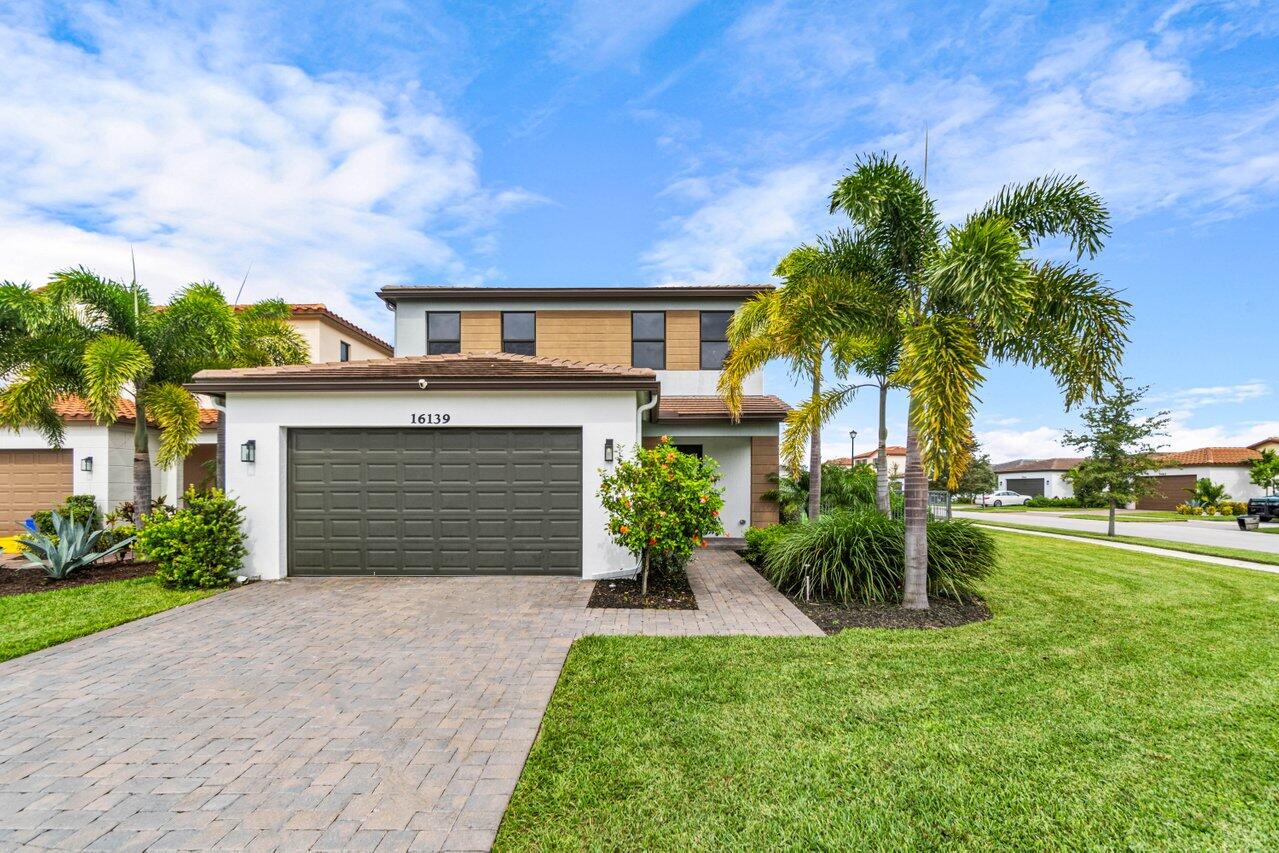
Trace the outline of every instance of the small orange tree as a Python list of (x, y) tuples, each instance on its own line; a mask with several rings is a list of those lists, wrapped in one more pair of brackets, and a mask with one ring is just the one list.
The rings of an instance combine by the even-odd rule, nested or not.
[(654, 553), (681, 563), (689, 557), (693, 548), (705, 544), (703, 537), (724, 532), (720, 516), (724, 500), (715, 485), (720, 476), (715, 461), (677, 452), (666, 435), (655, 448), (638, 448), (633, 458), (619, 460), (615, 470), (604, 477), (598, 495), (609, 516), (608, 528), (614, 541), (642, 559), (643, 568), (641, 594), (646, 595), (651, 558)]

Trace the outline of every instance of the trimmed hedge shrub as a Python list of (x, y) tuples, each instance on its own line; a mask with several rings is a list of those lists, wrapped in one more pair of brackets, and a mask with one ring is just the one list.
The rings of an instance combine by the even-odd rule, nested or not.
[(96, 530), (102, 527), (102, 520), (94, 495), (71, 495), (66, 498), (63, 503), (51, 509), (34, 512), (32, 516), (39, 534), (50, 538), (56, 535), (52, 516), (55, 511), (64, 517), (86, 524), (89, 530)]
[(184, 507), (171, 512), (162, 511), (146, 516), (136, 546), (139, 557), (157, 563), (156, 576), (166, 587), (184, 589), (221, 587), (227, 585), (242, 566), (246, 550), (242, 528), (243, 511), (239, 504), (216, 489), (200, 492), (191, 486), (183, 496)]
[(1079, 508), (1100, 508), (1108, 506), (1104, 498), (1081, 499), (1076, 497), (1047, 497), (1037, 496), (1030, 498), (1026, 505), (1035, 508), (1060, 508), (1064, 509)]
[(789, 524), (776, 524), (761, 528), (748, 528), (745, 532), (746, 547), (744, 553), (745, 559), (754, 564), (761, 564), (773, 546), (792, 532), (799, 525)]
[[(813, 597), (840, 602), (882, 603), (900, 601), (904, 572), (904, 523), (873, 511), (827, 513), (813, 522), (797, 526), (769, 547), (763, 563), (763, 572), (784, 594), (803, 595), (805, 577), (811, 576)], [(996, 546), (990, 534), (966, 521), (929, 521), (928, 528), (929, 549), (928, 594), (959, 598), (974, 594), (978, 582), (990, 573), (996, 557)]]

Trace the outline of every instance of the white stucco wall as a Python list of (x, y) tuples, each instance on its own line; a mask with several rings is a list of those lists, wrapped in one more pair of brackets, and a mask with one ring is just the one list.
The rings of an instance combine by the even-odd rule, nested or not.
[(998, 474), (999, 490), (1005, 490), (1009, 488), (1007, 484), (1009, 480), (1028, 479), (1037, 479), (1041, 478), (1045, 480), (1044, 497), (1066, 498), (1074, 496), (1072, 485), (1065, 479), (1063, 471), (1032, 471), (1030, 472), (1008, 473)]
[[(1217, 484), (1225, 485), (1227, 494), (1234, 500), (1243, 500), (1264, 495), (1266, 490), (1249, 482), (1250, 468), (1242, 466), (1190, 466), (1175, 468), (1161, 469), (1156, 475), (1194, 475), (1196, 479), (1205, 477)], [(1189, 500), (1190, 495), (1184, 495), (1185, 500)]]
[[(115, 476), (112, 472), (113, 449), (118, 439), (116, 434), (121, 428), (79, 422), (67, 424), (62, 449), (72, 450), (72, 494), (93, 494), (101, 510), (106, 512), (114, 508), (112, 486)], [(0, 432), (0, 449), (52, 449), (53, 445), (35, 430), (23, 430), (16, 432)], [(83, 472), (80, 465), (86, 457), (93, 458), (93, 472)]]
[[(400, 427), (408, 429), (450, 429), (474, 427), (576, 427), (582, 428), (583, 468), (583, 577), (596, 577), (634, 569), (635, 559), (607, 538), (606, 516), (596, 497), (600, 481), (605, 439), (611, 438), (619, 447), (636, 444), (636, 393), (619, 391), (469, 392), (232, 393), (227, 395), (227, 484), (229, 493), (243, 503), (249, 551), (246, 573), (267, 579), (279, 579), (287, 573), (287, 486), (286, 466), (287, 430), (292, 427)], [(448, 426), (412, 426), (411, 415), (425, 412), (449, 413)], [(239, 446), (250, 438), (256, 442), (256, 463), (239, 462)]]

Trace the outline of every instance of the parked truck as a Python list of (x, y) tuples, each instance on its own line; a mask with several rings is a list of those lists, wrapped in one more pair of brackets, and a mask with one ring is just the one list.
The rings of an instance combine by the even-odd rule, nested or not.
[(1279, 495), (1252, 498), (1248, 502), (1248, 514), (1258, 516), (1261, 522), (1268, 522), (1279, 519)]

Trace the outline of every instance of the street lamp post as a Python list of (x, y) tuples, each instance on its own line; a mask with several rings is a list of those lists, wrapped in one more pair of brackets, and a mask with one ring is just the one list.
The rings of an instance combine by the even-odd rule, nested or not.
[(857, 434), (857, 430), (850, 429), (849, 433), (850, 435), (850, 450), (851, 454), (850, 459), (850, 471), (855, 465), (855, 460), (856, 456), (855, 451), (855, 441)]

